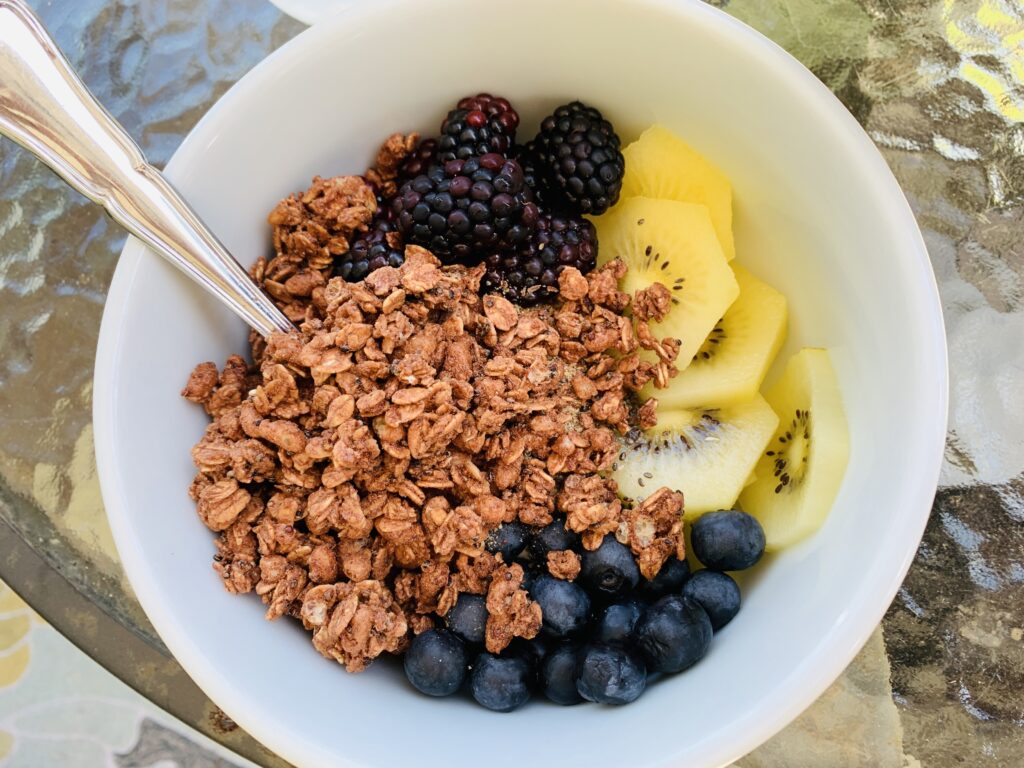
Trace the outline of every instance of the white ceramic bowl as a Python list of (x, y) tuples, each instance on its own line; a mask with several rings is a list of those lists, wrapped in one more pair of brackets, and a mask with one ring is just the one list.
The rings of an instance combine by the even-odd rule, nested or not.
[(299, 766), (560, 766), (564, 768), (712, 767), (725, 765), (760, 744), (804, 709), (838, 676), (878, 623), (913, 558), (933, 497), (944, 437), (947, 390), (943, 325), (930, 263), (908, 205), (875, 147), (837, 100), (802, 66), (764, 38), (715, 9), (686, 0), (524, 0), (483, 6), (474, 0), (377, 0), (317, 25), (260, 64), (224, 96), (189, 136), (168, 166), (168, 174), (234, 253), (247, 262), (268, 250), (266, 214), (280, 197), (305, 187), (313, 175), (363, 171), (382, 137), (395, 130), (434, 130), (448, 104), (464, 94), (486, 89), (509, 96), (525, 115), (524, 134), (556, 103), (578, 96), (601, 107), (629, 140), (655, 120), (669, 125), (722, 167), (734, 182), (738, 260), (780, 288), (790, 300), (792, 324), (785, 355), (804, 344), (832, 349), (851, 427), (851, 463), (831, 516), (818, 535), (766, 563), (748, 583), (743, 611), (714, 641), (708, 657), (687, 673), (657, 683), (631, 706), (558, 708), (538, 701), (509, 716), (495, 715), (464, 699), (434, 700), (412, 693), (395, 665), (379, 664), (363, 675), (349, 675), (314, 652), (304, 631), (285, 621), (268, 624), (258, 599), (228, 595), (212, 571), (213, 536), (200, 523), (185, 492), (194, 473), (188, 451), (207, 423), (204, 414), (178, 396), (192, 365), (246, 350), (246, 328), (180, 275), (132, 241), (121, 258), (107, 301), (96, 367), (94, 428), (104, 499), (126, 572), (143, 607), (171, 651), (209, 696), (257, 739)]

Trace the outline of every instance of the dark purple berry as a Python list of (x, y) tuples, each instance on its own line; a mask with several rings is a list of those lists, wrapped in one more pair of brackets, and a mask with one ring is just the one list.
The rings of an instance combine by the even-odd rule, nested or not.
[(502, 97), (497, 97), (486, 93), (482, 93), (475, 96), (462, 98), (456, 106), (461, 109), (477, 110), (483, 112), (490, 119), (497, 119), (505, 133), (513, 136), (519, 124), (519, 115), (512, 107), (509, 101)]
[(507, 154), (514, 143), (516, 129), (519, 123), (519, 116), (506, 99), (485, 94), (467, 97), (459, 101), (457, 107), (449, 112), (441, 126), (441, 135), (438, 141), (437, 155), (441, 163), (457, 159), (465, 159), (490, 153)]
[(423, 246), (447, 263), (458, 262), (477, 263), (485, 254), (521, 248), (529, 241), (537, 224), (539, 212), (523, 182), (522, 170), (516, 161), (492, 153), (481, 156), (455, 160), (431, 167), (429, 171), (403, 184), (392, 204), (399, 228), (406, 242)]
[(380, 215), (372, 229), (352, 242), (348, 252), (336, 257), (334, 264), (334, 274), (350, 282), (359, 282), (372, 272), (385, 266), (400, 267), (404, 262), (404, 250), (401, 237), (397, 231), (397, 225), (386, 216)]
[(403, 162), (398, 171), (398, 179), (400, 183), (404, 182), (427, 172), (431, 166), (437, 163), (437, 139), (427, 138), (420, 141), (415, 149)]
[(524, 178), (526, 185), (531, 191), (535, 200), (542, 210), (549, 211), (557, 206), (557, 202), (560, 198), (555, 198), (556, 204), (552, 205), (547, 198), (546, 190), (550, 189), (551, 183), (547, 178), (543, 171), (544, 166), (540, 163), (535, 143), (531, 141), (514, 149), (514, 156), (523, 168)]
[(516, 303), (527, 306), (554, 299), (558, 293), (558, 277), (566, 267), (574, 267), (584, 274), (594, 270), (598, 251), (598, 242), (595, 227), (588, 220), (541, 215), (529, 243), (525, 247), (514, 252), (490, 254), (484, 261), (487, 268), (483, 282), (483, 290), (501, 293)]
[(626, 165), (620, 149), (621, 141), (611, 125), (598, 110), (576, 101), (559, 107), (541, 123), (540, 131), (532, 143), (540, 176), (537, 180), (546, 203), (579, 214), (601, 214), (617, 202)]

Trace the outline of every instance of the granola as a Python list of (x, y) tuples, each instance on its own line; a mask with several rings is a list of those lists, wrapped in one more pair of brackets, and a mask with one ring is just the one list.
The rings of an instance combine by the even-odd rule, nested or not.
[[(515, 638), (533, 638), (541, 628), (541, 610), (524, 587), (523, 568), (485, 550), (489, 532), (511, 521), (542, 527), (560, 515), (588, 549), (596, 549), (605, 535), (614, 534), (633, 549), (645, 577), (651, 578), (670, 554), (682, 555), (681, 496), (663, 489), (634, 509), (624, 509), (614, 481), (608, 478), (622, 434), (656, 422), (656, 401), (639, 402), (635, 393), (651, 380), (665, 381), (674, 374), (678, 341), (655, 338), (648, 324), (666, 311), (666, 296), (652, 288), (633, 298), (617, 288), (626, 266), (616, 260), (587, 275), (569, 267), (560, 274), (558, 301), (526, 310), (497, 295), (479, 295), (483, 267), (445, 266), (423, 247), (406, 246), (402, 266), (379, 268), (358, 284), (331, 277), (331, 260), (368, 228), (377, 206), (374, 189), (393, 189), (398, 168), (415, 146), (416, 136), (390, 137), (366, 177), (315, 178), (311, 189), (282, 201), (270, 215), (275, 256), (258, 261), (252, 275), (299, 329), (252, 340), (252, 365), (233, 355), (220, 371), (210, 361), (196, 366), (181, 395), (205, 408), (213, 420), (192, 453), (198, 472), (190, 489), (201, 521), (218, 535), (214, 567), (231, 593), (255, 592), (267, 606), (267, 619), (294, 616), (313, 634), (314, 647), (356, 673), (381, 654), (401, 652), (409, 638), (444, 617), (463, 592), (487, 596), (486, 649), (497, 654)], [(556, 577), (572, 581), (580, 572), (580, 556), (572, 551), (550, 552), (544, 565)]]
[(547, 569), (552, 576), (569, 581), (573, 581), (579, 575), (581, 568), (581, 559), (578, 553), (571, 550), (560, 550), (558, 551), (552, 551), (547, 553), (546, 562)]

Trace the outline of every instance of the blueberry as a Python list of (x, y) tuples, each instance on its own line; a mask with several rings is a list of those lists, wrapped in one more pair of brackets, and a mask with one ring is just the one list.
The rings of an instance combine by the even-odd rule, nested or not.
[(504, 655), (518, 655), (525, 659), (533, 670), (538, 670), (546, 657), (548, 652), (548, 645), (543, 638), (538, 636), (531, 639), (515, 638), (503, 654)]
[(472, 644), (483, 644), (485, 637), (485, 630), (488, 613), (484, 596), (467, 593), (460, 593), (455, 605), (446, 616), (446, 622), (449, 630), (466, 642)]
[(608, 534), (596, 550), (583, 552), (579, 579), (590, 591), (604, 597), (618, 597), (637, 587), (640, 577), (639, 569), (630, 550), (618, 541), (613, 535)]
[(738, 585), (728, 574), (709, 570), (701, 570), (692, 576), (683, 587), (682, 594), (698, 603), (708, 614), (713, 630), (717, 631), (730, 622), (739, 611), (741, 603), (741, 594)]
[(691, 535), (693, 553), (709, 569), (723, 571), (734, 571), (749, 568), (759, 561), (765, 549), (765, 535), (760, 523), (749, 514), (739, 511), (718, 511), (705, 514), (693, 524)]
[(490, 533), (485, 542), (485, 549), (492, 554), (501, 554), (504, 563), (511, 564), (520, 554), (526, 545), (530, 530), (527, 526), (517, 520), (500, 526)]
[(513, 656), (520, 658), (525, 661), (529, 669), (529, 675), (528, 684), (532, 690), (537, 690), (540, 670), (548, 652), (547, 642), (539, 636), (529, 640), (521, 638), (514, 638), (509, 646), (499, 654), (501, 658)]
[(643, 604), (634, 598), (608, 605), (597, 615), (591, 635), (591, 639), (596, 643), (625, 645), (632, 642), (635, 628), (644, 610)]
[(662, 598), (647, 609), (636, 626), (636, 644), (651, 671), (670, 673), (682, 671), (699, 661), (707, 652), (713, 633), (710, 619), (702, 607), (693, 601), (674, 594)]
[(627, 704), (637, 699), (645, 690), (647, 679), (647, 671), (642, 660), (634, 653), (623, 648), (611, 646), (593, 645), (585, 648), (581, 651), (578, 663), (576, 685), (578, 693), (586, 700), (603, 704)]
[(418, 691), (433, 696), (447, 696), (458, 690), (462, 684), (467, 671), (467, 656), (464, 644), (456, 635), (446, 629), (430, 629), (414, 637), (404, 657), (404, 667), (407, 678)]
[(539, 575), (546, 573), (546, 568), (543, 569), (535, 566), (537, 565), (530, 561), (521, 559), (516, 561), (523, 569), (524, 576), (521, 588), (531, 593), (533, 584)]
[(540, 688), (548, 699), (557, 704), (564, 705), (572, 705), (582, 701), (576, 686), (576, 674), (578, 659), (578, 649), (574, 644), (566, 643), (553, 650), (545, 659), (540, 671)]
[(546, 559), (547, 554), (552, 551), (573, 550), (580, 549), (580, 535), (565, 528), (565, 518), (556, 518), (553, 522), (534, 532), (528, 546), (531, 556), (538, 562), (543, 563)]
[(682, 587), (690, 572), (688, 563), (671, 555), (652, 580), (641, 580), (638, 591), (643, 597), (654, 600), (669, 594), (679, 594)]
[(530, 682), (531, 674), (528, 663), (521, 657), (516, 655), (500, 657), (485, 652), (478, 655), (474, 661), (470, 679), (470, 689), (475, 700), (484, 707), (497, 712), (510, 712), (525, 703), (530, 697)]
[(556, 639), (562, 639), (579, 632), (586, 626), (590, 612), (590, 599), (584, 589), (577, 584), (552, 577), (546, 574), (537, 576), (532, 585), (531, 596), (541, 606), (542, 616), (542, 633)]

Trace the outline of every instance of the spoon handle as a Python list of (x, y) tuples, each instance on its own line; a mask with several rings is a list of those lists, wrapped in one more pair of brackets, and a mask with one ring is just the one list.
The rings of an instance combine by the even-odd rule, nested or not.
[(36, 155), (72, 187), (103, 207), (118, 223), (213, 294), (262, 335), (295, 329), (293, 325), (274, 305), (157, 169), (150, 165), (129, 135), (90, 93), (24, 0), (0, 0), (0, 131)]

